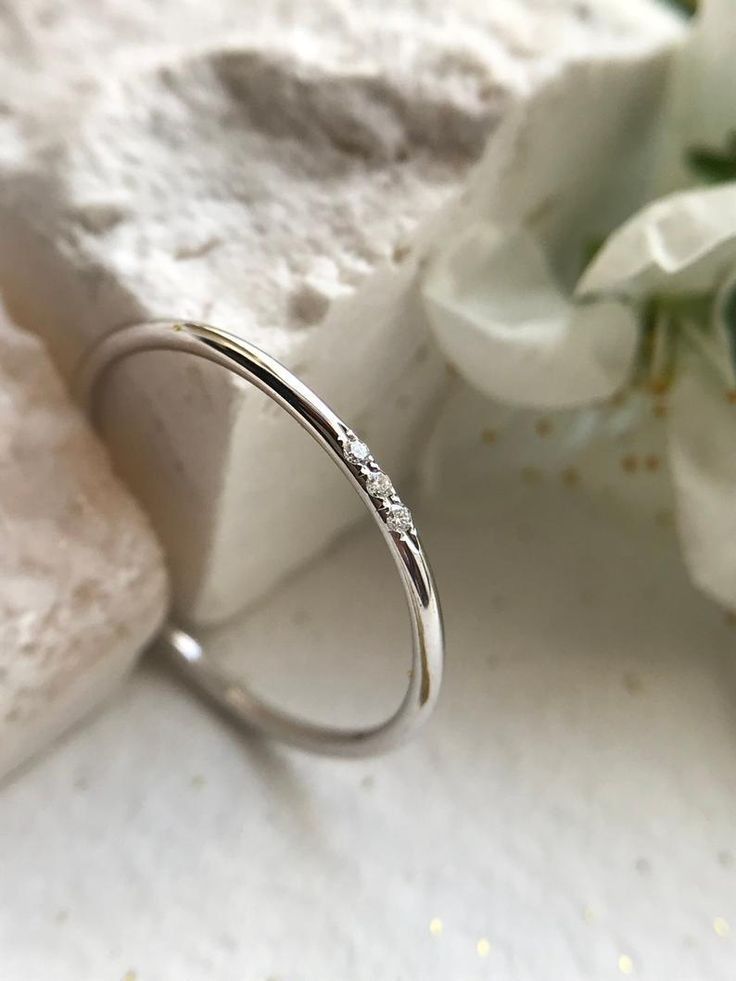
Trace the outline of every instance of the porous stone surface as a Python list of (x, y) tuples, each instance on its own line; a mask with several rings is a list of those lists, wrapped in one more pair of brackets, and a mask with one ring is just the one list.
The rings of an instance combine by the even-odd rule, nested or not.
[[(551, 57), (598, 56), (653, 44), (670, 30), (665, 15), (644, 3), (521, 2), (445, 4), (432, 0), (364, 5), (353, 1), (266, 4), (244, 16), (242, 3), (222, 0), (199, 10), (195, 4), (90, 2), (61, 5), (15, 0), (4, 5), (1, 41), (4, 108), (0, 157), (0, 276), (16, 317), (41, 331), (66, 372), (93, 338), (124, 322), (172, 315), (208, 320), (241, 333), (287, 363), (363, 435), (400, 484), (411, 470), (446, 385), (442, 361), (428, 340), (414, 286), (427, 243), (442, 233), (442, 207), (458, 193), (514, 91)], [(106, 432), (123, 472), (150, 511), (171, 562), (178, 605), (192, 618), (206, 623), (227, 617), (332, 540), (360, 514), (350, 494), (291, 421), (230, 376), (168, 354), (132, 360), (112, 377), (105, 405)]]
[(40, 341), (10, 325), (2, 313), (0, 320), (0, 687), (0, 778), (91, 708), (127, 670), (163, 619), (167, 597), (166, 578), (159, 546), (143, 514), (113, 474), (107, 456), (68, 397)]

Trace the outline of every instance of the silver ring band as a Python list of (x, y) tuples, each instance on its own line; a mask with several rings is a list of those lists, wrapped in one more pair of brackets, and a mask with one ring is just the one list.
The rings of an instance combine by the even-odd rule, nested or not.
[(162, 639), (164, 648), (190, 682), (241, 725), (306, 750), (329, 755), (356, 757), (378, 753), (405, 740), (428, 718), (435, 704), (441, 682), (443, 659), (443, 634), (441, 614), (433, 578), (410, 513), (397, 496), (387, 475), (379, 468), (366, 445), (313, 392), (273, 358), (229, 332), (201, 323), (162, 321), (126, 327), (108, 334), (88, 353), (75, 378), (75, 392), (89, 413), (98, 384), (106, 370), (125, 357), (146, 351), (167, 350), (186, 352), (220, 365), (259, 388), (298, 421), (333, 460), (358, 493), (380, 529), (397, 566), (406, 596), (412, 625), (413, 657), (408, 688), (396, 714), (377, 726), (351, 729), (317, 725), (272, 707), (216, 667), (195, 637), (173, 624), (166, 626)]

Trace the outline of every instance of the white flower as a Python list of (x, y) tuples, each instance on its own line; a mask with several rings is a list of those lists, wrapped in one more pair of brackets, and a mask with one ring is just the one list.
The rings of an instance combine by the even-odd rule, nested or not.
[[(432, 327), (448, 358), (475, 387), (495, 398), (517, 405), (560, 409), (599, 403), (636, 388), (667, 402), (669, 463), (677, 501), (677, 519), (685, 560), (696, 583), (717, 600), (736, 607), (736, 223), (736, 9), (732, 0), (710, 0), (684, 41), (593, 64), (577, 61), (529, 95), (481, 165), (456, 235), (444, 245), (427, 272), (423, 291)], [(724, 183), (703, 188), (702, 180)]]

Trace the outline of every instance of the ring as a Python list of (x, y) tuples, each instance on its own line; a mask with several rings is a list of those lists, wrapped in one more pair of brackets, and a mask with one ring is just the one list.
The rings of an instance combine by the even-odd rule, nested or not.
[(197, 638), (172, 622), (165, 627), (161, 638), (164, 649), (191, 684), (240, 725), (300, 748), (328, 755), (356, 757), (377, 754), (405, 740), (429, 717), (435, 705), (441, 682), (444, 651), (442, 617), (434, 581), (409, 510), (399, 499), (387, 474), (377, 464), (367, 445), (312, 391), (275, 359), (230, 332), (197, 322), (159, 321), (120, 328), (104, 337), (84, 359), (75, 377), (74, 392), (90, 414), (99, 382), (110, 366), (133, 354), (157, 350), (186, 352), (221, 366), (259, 388), (298, 421), (332, 459), (357, 492), (380, 529), (397, 566), (406, 595), (412, 627), (413, 656), (407, 691), (394, 715), (378, 725), (353, 729), (318, 725), (269, 705), (210, 661)]

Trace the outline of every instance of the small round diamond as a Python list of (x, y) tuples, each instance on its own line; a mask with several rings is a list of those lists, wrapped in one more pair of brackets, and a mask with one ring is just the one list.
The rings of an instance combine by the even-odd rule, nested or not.
[(391, 481), (387, 474), (383, 473), (382, 470), (374, 473), (370, 473), (367, 479), (366, 486), (368, 493), (375, 497), (380, 497), (389, 495), (393, 490)]
[(387, 526), (391, 532), (405, 532), (411, 529), (413, 524), (411, 513), (406, 506), (400, 504), (398, 505), (393, 505), (389, 510), (386, 521)]
[(370, 451), (367, 445), (363, 442), (353, 437), (346, 445), (344, 451), (344, 455), (348, 461), (356, 465), (360, 465), (366, 463), (370, 456)]

